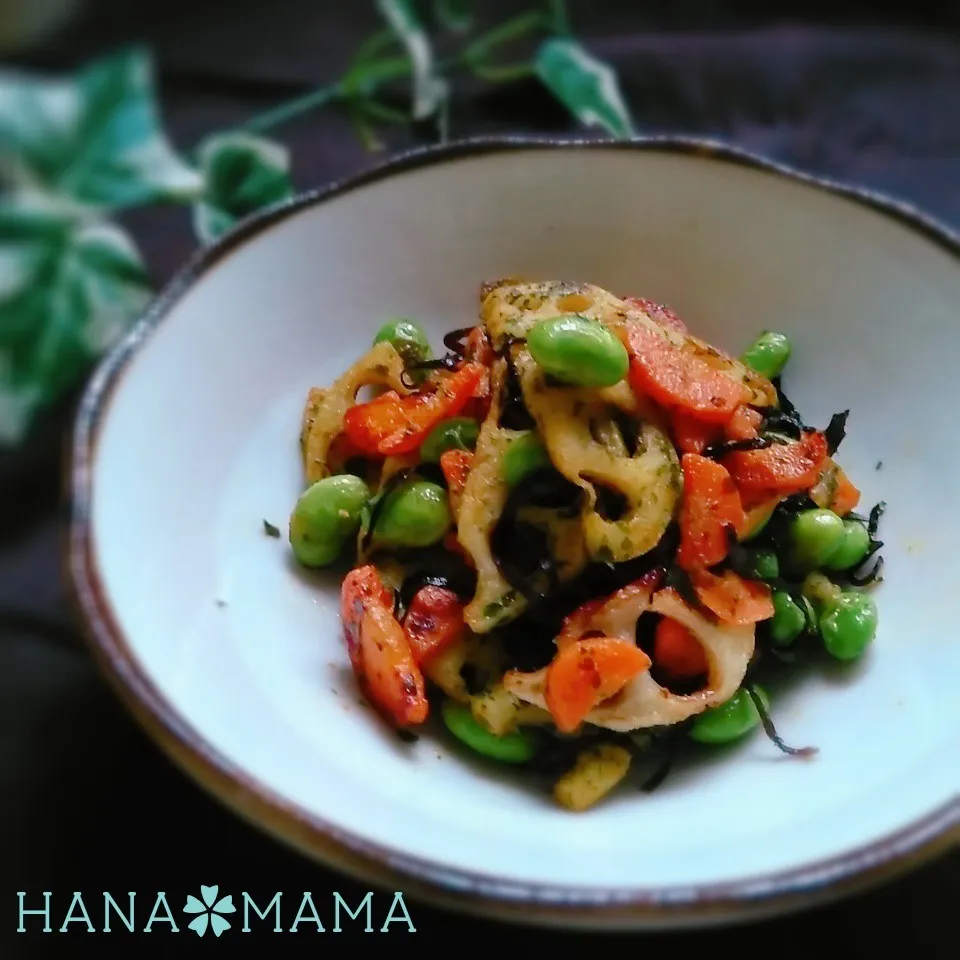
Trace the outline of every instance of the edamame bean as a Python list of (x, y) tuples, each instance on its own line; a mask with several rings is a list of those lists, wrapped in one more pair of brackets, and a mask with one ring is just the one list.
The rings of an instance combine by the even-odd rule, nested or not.
[(769, 378), (774, 378), (780, 374), (788, 361), (792, 351), (791, 343), (785, 335), (774, 331), (763, 331), (750, 347), (741, 355), (741, 362), (763, 376)]
[(419, 449), (422, 461), (439, 462), (441, 455), (448, 450), (473, 450), (476, 446), (479, 433), (479, 425), (475, 419), (460, 417), (442, 421), (429, 433)]
[(803, 608), (787, 593), (783, 591), (774, 591), (772, 597), (774, 613), (769, 625), (770, 636), (772, 641), (778, 646), (786, 646), (793, 642), (807, 627), (807, 617)]
[(762, 549), (755, 552), (753, 560), (753, 568), (755, 576), (759, 579), (764, 580), (771, 580), (776, 579), (779, 575), (779, 563), (776, 555), (772, 550)]
[[(741, 738), (758, 726), (760, 719), (758, 711), (746, 689), (741, 688), (726, 702), (708, 710), (698, 716), (690, 729), (689, 736), (700, 743), (711, 744), (721, 744), (731, 742)], [(768, 704), (767, 694), (758, 686), (754, 686), (761, 701), (766, 708)]]
[(399, 318), (386, 322), (376, 334), (373, 341), (374, 345), (384, 341), (390, 342), (403, 359), (404, 365), (408, 367), (432, 358), (432, 350), (426, 335), (420, 326), (414, 320)]
[(800, 512), (793, 520), (790, 527), (790, 535), (793, 557), (796, 562), (809, 569), (821, 568), (840, 547), (845, 534), (844, 523), (838, 515), (827, 509), (817, 508)]
[(371, 496), (366, 484), (358, 477), (348, 474), (342, 474), (321, 479), (310, 486), (299, 498), (291, 515), (289, 527), (289, 539), (295, 556), (300, 563), (308, 567), (321, 567), (334, 562), (340, 554), (347, 540), (359, 530), (361, 510)]
[(854, 660), (861, 656), (875, 637), (878, 624), (878, 615), (875, 603), (868, 595), (855, 591), (846, 591), (825, 608), (820, 617), (819, 628), (826, 649), (835, 658), (845, 661)]
[(476, 720), (469, 706), (447, 698), (441, 706), (441, 713), (446, 726), (455, 737), (476, 752), (489, 758), (508, 763), (523, 763), (531, 759), (536, 752), (537, 740), (531, 731), (521, 728), (516, 729), (502, 736), (495, 735)]
[(545, 446), (536, 431), (527, 431), (511, 441), (504, 453), (501, 463), (501, 476), (508, 486), (515, 487), (528, 475), (538, 470), (552, 468), (552, 464)]
[(614, 385), (626, 377), (629, 367), (629, 359), (625, 346), (610, 329), (598, 321), (574, 314), (570, 314), (539, 321), (527, 334), (527, 345), (533, 358), (545, 372), (558, 380), (571, 385), (600, 388)]
[(826, 569), (838, 571), (848, 570), (858, 565), (868, 553), (870, 548), (870, 536), (865, 525), (861, 522), (856, 520), (843, 520), (844, 534), (838, 547), (831, 555), (824, 565)]
[(374, 538), (380, 545), (399, 548), (417, 548), (429, 546), (441, 540), (451, 527), (452, 522), (447, 493), (444, 488), (432, 482), (413, 478), (404, 482), (388, 493), (381, 506), (374, 528)]

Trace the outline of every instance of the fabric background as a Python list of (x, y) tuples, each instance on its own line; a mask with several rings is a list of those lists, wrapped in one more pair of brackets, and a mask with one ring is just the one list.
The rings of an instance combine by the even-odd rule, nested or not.
[[(63, 444), (74, 401), (70, 398), (44, 419), (23, 449), (0, 454), (0, 958), (72, 957), (94, 948), (101, 956), (162, 957), (230, 949), (228, 941), (164, 936), (16, 935), (16, 890), (52, 891), (62, 910), (72, 890), (164, 890), (178, 904), (208, 877), (253, 894), (284, 890), (340, 891), (352, 902), (363, 889), (300, 859), (234, 818), (173, 768), (126, 716), (94, 670), (76, 635), (61, 566)], [(874, 3), (734, 4), (686, 1), (657, 6), (610, 0), (572, 0), (573, 27), (595, 52), (615, 65), (640, 130), (715, 135), (806, 169), (891, 192), (960, 229), (960, 8), (951, 3), (909, 3), (886, 12)], [(158, 59), (164, 119), (180, 147), (333, 77), (377, 23), (371, 4), (284, 0), (245, 3), (228, 0), (90, 0), (85, 17), (19, 63), (65, 70), (132, 40), (150, 43)], [(932, 958), (956, 956), (954, 910), (960, 890), (960, 855), (951, 855), (871, 894), (784, 919), (716, 932), (613, 937), (627, 948), (759, 952), (797, 959), (825, 950), (859, 958), (889, 946)], [(458, 83), (451, 136), (520, 132), (582, 136), (535, 81), (486, 90), (464, 78)], [(364, 151), (344, 114), (329, 109), (292, 122), (275, 133), (292, 147), (296, 183), (300, 189), (346, 175), (377, 159)], [(554, 950), (562, 936), (449, 916), (411, 901), (417, 936), (456, 950), (464, 943)], [(128, 218), (158, 285), (195, 249), (186, 210), (152, 209)], [(262, 939), (281, 957), (321, 949), (335, 956), (356, 946), (356, 936), (305, 934)], [(481, 3), (492, 22), (510, 13), (510, 2)], [(390, 151), (412, 144), (416, 138), (388, 131)], [(583, 948), (587, 937), (563, 933), (564, 941)]]

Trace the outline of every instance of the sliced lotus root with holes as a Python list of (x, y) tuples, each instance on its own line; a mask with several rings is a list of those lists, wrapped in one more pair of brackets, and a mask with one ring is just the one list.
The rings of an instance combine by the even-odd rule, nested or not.
[[(642, 614), (649, 611), (674, 619), (687, 628), (702, 645), (708, 662), (708, 677), (703, 689), (691, 694), (676, 694), (658, 684), (648, 671), (638, 675), (617, 694), (594, 708), (586, 717), (586, 723), (620, 732), (679, 723), (729, 699), (741, 685), (754, 650), (755, 632), (752, 626), (742, 627), (720, 626), (711, 622), (689, 606), (675, 589), (669, 587), (655, 592), (650, 580), (642, 580), (619, 591), (606, 600), (589, 603), (569, 617), (557, 645), (574, 641), (586, 634), (597, 633), (635, 642), (636, 624)], [(532, 673), (510, 671), (503, 677), (503, 686), (520, 700), (546, 709), (545, 688), (548, 667)]]

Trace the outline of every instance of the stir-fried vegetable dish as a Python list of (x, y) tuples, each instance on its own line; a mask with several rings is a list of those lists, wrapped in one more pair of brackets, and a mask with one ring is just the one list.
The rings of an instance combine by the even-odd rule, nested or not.
[(867, 516), (856, 512), (862, 495), (835, 456), (846, 429), (847, 410), (820, 427), (805, 423), (782, 389), (781, 374), (792, 352), (785, 335), (765, 330), (738, 359), (694, 336), (670, 308), (644, 299), (618, 297), (591, 284), (505, 280), (482, 285), (478, 319), (446, 336), (439, 357), (416, 321), (392, 320), (377, 333), (368, 352), (331, 385), (309, 391), (300, 436), (306, 485), (289, 518), (293, 553), (305, 567), (345, 567), (339, 608), (346, 653), (365, 702), (405, 739), (436, 717), (452, 737), (488, 760), (545, 774), (557, 803), (583, 811), (632, 778), (645, 790), (661, 782), (678, 750), (712, 750), (761, 730), (785, 753), (809, 757), (816, 748), (787, 746), (773, 725), (770, 678), (816, 656), (849, 661), (862, 656), (876, 636), (877, 612), (870, 588), (880, 580), (879, 503)]

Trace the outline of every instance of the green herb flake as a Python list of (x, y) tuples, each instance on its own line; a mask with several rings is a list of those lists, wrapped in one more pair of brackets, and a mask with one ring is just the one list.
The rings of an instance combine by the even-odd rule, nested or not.
[(263, 524), (264, 533), (268, 536), (274, 538), (278, 538), (282, 535), (280, 529), (276, 526), (264, 519), (262, 522)]

